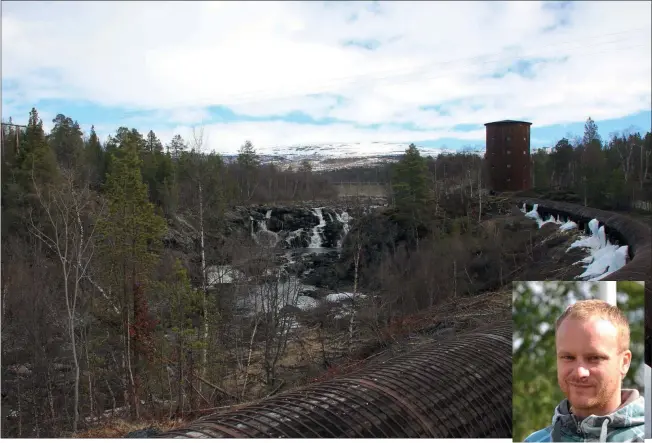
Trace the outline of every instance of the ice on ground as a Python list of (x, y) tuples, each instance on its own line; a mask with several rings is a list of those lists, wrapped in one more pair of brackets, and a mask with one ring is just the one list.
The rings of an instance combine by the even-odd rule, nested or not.
[(589, 258), (591, 259), (585, 271), (576, 278), (582, 279), (600, 279), (625, 265), (628, 248), (627, 246), (618, 247), (618, 246), (609, 244), (603, 248), (596, 250)]
[(559, 229), (562, 231), (567, 231), (575, 229), (579, 228), (578, 227), (577, 223), (573, 222), (572, 220), (568, 220), (567, 222), (561, 224)]
[(303, 311), (306, 311), (311, 310), (317, 308), (319, 304), (317, 300), (311, 297), (302, 295), (300, 296), (299, 296), (297, 300), (296, 307), (297, 307)]
[(592, 281), (597, 280), (601, 280), (605, 278), (617, 270), (621, 268), (626, 264), (628, 256), (628, 247), (629, 246), (625, 245), (620, 247), (610, 254), (608, 262), (606, 256), (604, 260), (608, 265), (604, 273), (594, 278), (589, 279)]
[[(327, 295), (326, 298), (329, 302), (338, 302), (342, 300), (349, 300), (353, 298), (355, 294), (347, 292), (343, 292), (341, 293), (336, 293)], [(366, 295), (358, 293), (357, 295), (356, 293), (356, 298), (364, 298), (367, 296)]]
[(208, 266), (206, 271), (207, 273), (207, 282), (209, 286), (213, 286), (217, 284), (227, 284), (232, 283), (240, 279), (244, 278), (244, 274), (240, 271), (236, 269), (229, 265), (222, 265), (218, 266)]
[(604, 226), (599, 226), (599, 221), (593, 218), (588, 225), (590, 235), (583, 236), (571, 244), (568, 250), (575, 248), (580, 248), (585, 250), (590, 254), (581, 261), (585, 266), (584, 272), (575, 278), (585, 280), (600, 280), (604, 278), (608, 275), (623, 267), (626, 263), (628, 254), (628, 247), (615, 245), (610, 242), (607, 238)]
[(539, 227), (549, 223), (557, 224), (561, 224), (558, 219), (555, 219), (555, 217), (551, 215), (544, 221), (540, 219), (538, 221), (537, 219)]
[[(585, 250), (590, 254), (578, 262), (583, 264), (585, 268), (584, 272), (575, 278), (586, 280), (601, 280), (622, 267), (626, 264), (628, 256), (628, 247), (615, 245), (610, 242), (607, 237), (604, 226), (600, 226), (598, 219), (592, 219), (588, 224), (589, 235), (583, 235), (571, 244), (567, 252), (574, 248), (580, 248)], [(570, 220), (563, 222), (557, 217), (556, 219), (551, 216), (544, 221), (538, 213), (538, 204), (534, 204), (532, 210), (528, 212), (525, 203), (521, 210), (527, 218), (535, 220), (540, 227), (548, 223), (552, 223), (559, 224), (559, 231), (571, 231), (579, 227), (577, 223)]]

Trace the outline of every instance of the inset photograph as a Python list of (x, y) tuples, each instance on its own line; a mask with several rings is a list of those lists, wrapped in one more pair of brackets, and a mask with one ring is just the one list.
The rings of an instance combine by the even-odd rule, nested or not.
[(625, 441), (644, 441), (646, 432), (645, 419), (646, 415), (645, 384), (645, 303), (644, 282), (518, 281), (513, 284), (513, 440), (530, 442)]

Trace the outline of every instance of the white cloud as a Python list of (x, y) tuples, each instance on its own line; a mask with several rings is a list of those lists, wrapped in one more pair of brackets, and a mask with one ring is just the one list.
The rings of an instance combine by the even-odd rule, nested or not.
[[(329, 127), (272, 122), (210, 125), (212, 140), (239, 146), (245, 138), (260, 139), (259, 143), (334, 141), (358, 137), (388, 140), (419, 137), (423, 134), (397, 129), (392, 123), (409, 123), (429, 134), (462, 137), (449, 129), (458, 124), (477, 124), (504, 118), (529, 118), (536, 126), (581, 121), (590, 115), (596, 118), (616, 118), (650, 108), (652, 67), (650, 49), (651, 2), (572, 2), (568, 8), (549, 2), (383, 2), (378, 6), (356, 2), (66, 2), (2, 4), (2, 79), (18, 86), (3, 91), (3, 110), (8, 113), (24, 102), (31, 106), (42, 99), (84, 99), (101, 106), (123, 106), (130, 109), (150, 111), (162, 124), (193, 125), (209, 120), (208, 106), (225, 105), (238, 113), (257, 117), (300, 111), (316, 119), (333, 118), (353, 122)], [(533, 79), (511, 74), (491, 79), (491, 72), (508, 69), (517, 59), (556, 58), (554, 62), (533, 65)], [(375, 51), (343, 44), (350, 41), (377, 41), (380, 45)], [(378, 132), (356, 129), (354, 125), (383, 124)], [(443, 104), (446, 114), (420, 108)], [(548, 33), (563, 17), (566, 24)]]
[(298, 96), (274, 100), (270, 100), (243, 102), (235, 104), (229, 108), (236, 113), (254, 117), (269, 116), (275, 116), (285, 115), (294, 111), (300, 111), (308, 115), (318, 118), (322, 118), (328, 115), (329, 111), (337, 105), (338, 101), (336, 97), (332, 96), (317, 95), (317, 96)]

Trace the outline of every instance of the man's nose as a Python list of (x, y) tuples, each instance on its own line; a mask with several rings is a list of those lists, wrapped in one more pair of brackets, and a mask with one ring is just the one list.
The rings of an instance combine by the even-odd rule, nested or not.
[(580, 364), (578, 366), (576, 370), (576, 374), (578, 378), (587, 378), (589, 375), (589, 371), (587, 368)]

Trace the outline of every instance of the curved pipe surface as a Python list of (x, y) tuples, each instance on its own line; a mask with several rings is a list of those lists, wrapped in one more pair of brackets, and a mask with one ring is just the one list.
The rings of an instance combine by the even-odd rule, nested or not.
[(361, 371), (286, 392), (234, 410), (204, 417), (181, 429), (172, 430), (155, 436), (165, 438), (265, 437), (270, 438), (287, 437), (291, 438), (358, 437), (363, 438), (386, 437), (475, 438), (489, 437), (512, 438), (512, 320), (502, 320), (492, 325), (483, 327), (440, 342), (429, 344), (381, 363), (373, 364)]

